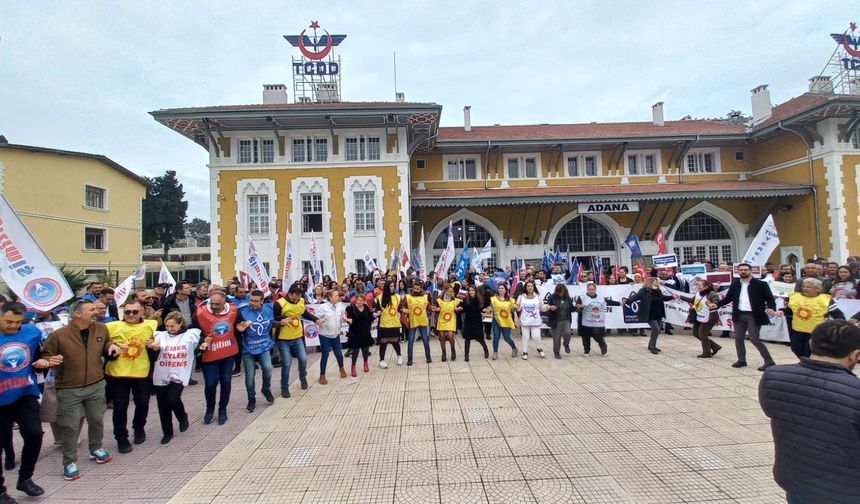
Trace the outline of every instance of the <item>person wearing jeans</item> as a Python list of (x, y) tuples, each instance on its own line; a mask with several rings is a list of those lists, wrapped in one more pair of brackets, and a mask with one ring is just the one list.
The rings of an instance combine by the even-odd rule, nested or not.
[(512, 330), (515, 326), (512, 314), (516, 308), (516, 304), (508, 295), (508, 290), (506, 285), (499, 285), (497, 288), (497, 294), (491, 297), (490, 302), (490, 307), (484, 310), (486, 314), (493, 314), (492, 326), (493, 330), (493, 351), (492, 360), (498, 359), (498, 350), (500, 339), (503, 338), (512, 347), (512, 357), (517, 357), (517, 348), (510, 335)]
[(270, 404), (274, 402), (274, 397), (271, 391), (271, 381), (273, 369), (271, 351), (274, 346), (272, 336), (274, 328), (274, 310), (272, 304), (264, 302), (264, 293), (259, 290), (253, 290), (250, 295), (250, 302), (239, 309), (239, 322), (236, 327), (244, 334), (241, 340), (242, 354), (248, 403), (245, 409), (249, 412), (255, 411), (256, 405), (255, 380), (256, 370), (256, 364), (260, 365), (263, 380), (261, 392)]
[(406, 295), (401, 303), (401, 311), (409, 316), (409, 324), (407, 348), (407, 366), (411, 366), (413, 362), (414, 345), (417, 333), (422, 338), (426, 362), (432, 363), (429, 339), (429, 319), (427, 310), (430, 305), (430, 301), (429, 297), (424, 290), (424, 284), (420, 281), (416, 280), (413, 284), (410, 294)]
[(273, 306), (276, 329), (279, 325), (276, 344), (282, 361), (281, 372), (281, 397), (290, 398), (289, 385), (289, 373), (293, 357), (298, 360), (299, 376), (302, 390), (307, 389), (308, 385), (306, 376), (307, 356), (304, 339), (304, 326), (302, 318), (316, 323), (318, 318), (307, 310), (304, 299), (303, 288), (300, 284), (294, 284), (289, 289), (286, 296), (277, 300), (277, 305)]
[[(338, 364), (340, 377), (344, 379), (347, 375), (344, 366), (344, 358), (341, 346), (340, 335), (344, 308), (339, 306), (340, 294), (335, 290), (330, 290), (325, 294), (326, 298), (325, 302), (316, 309), (315, 314), (319, 319), (319, 340), (322, 354), (320, 360), (320, 372), (319, 383), (325, 385), (327, 381), (326, 372), (329, 350), (333, 350)], [(356, 296), (355, 302), (364, 304), (363, 296)]]
[[(236, 355), (239, 351), (235, 334), (238, 317), (238, 312), (234, 305), (227, 303), (226, 294), (220, 290), (215, 290), (209, 294), (209, 302), (201, 304), (197, 309), (197, 320), (204, 336), (210, 342), (202, 345), (202, 368), (204, 379), (204, 394), (206, 405), (206, 410), (203, 420), (205, 425), (213, 422), (216, 392), (220, 384), (220, 396), (218, 404), (218, 424), (222, 425), (228, 421), (227, 411), (231, 390), (231, 374)], [(244, 324), (239, 330), (245, 329)]]

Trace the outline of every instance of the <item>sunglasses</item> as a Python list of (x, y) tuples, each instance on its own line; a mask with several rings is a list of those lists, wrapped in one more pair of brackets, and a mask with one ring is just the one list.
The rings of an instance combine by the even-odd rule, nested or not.
[(125, 309), (124, 314), (131, 315), (136, 315), (141, 313), (141, 311), (139, 310), (126, 310)]

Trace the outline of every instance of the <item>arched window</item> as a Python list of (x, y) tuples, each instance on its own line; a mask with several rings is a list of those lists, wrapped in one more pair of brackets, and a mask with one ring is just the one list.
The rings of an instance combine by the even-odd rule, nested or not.
[[(491, 235), (483, 226), (465, 218), (453, 220), (453, 231), (454, 245), (458, 258), (466, 242), (469, 242), (470, 249), (476, 247), (480, 251), (488, 241), (492, 239)], [(433, 259), (432, 264), (428, 264), (428, 269), (435, 268), (437, 262), (447, 244), (448, 227), (444, 227), (435, 239), (432, 248), (432, 255)], [(490, 259), (485, 262), (485, 271), (490, 271), (496, 268), (497, 262), (497, 243), (493, 240)], [(448, 271), (453, 271), (456, 267), (456, 261), (454, 261)]]
[(616, 244), (611, 232), (601, 223), (591, 218), (579, 215), (567, 223), (559, 230), (552, 248), (567, 252), (568, 248), (572, 252), (591, 252), (616, 251)]
[(674, 251), (681, 262), (701, 262), (707, 259), (716, 264), (722, 262), (730, 262), (734, 260), (731, 236), (727, 228), (717, 219), (703, 212), (698, 212), (685, 219), (678, 227), (673, 240)]

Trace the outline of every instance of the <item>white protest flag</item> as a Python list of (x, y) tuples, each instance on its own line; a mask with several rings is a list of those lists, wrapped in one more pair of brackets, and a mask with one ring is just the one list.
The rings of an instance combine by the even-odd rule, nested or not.
[(492, 240), (490, 238), (481, 251), (477, 254), (477, 258), (478, 262), (477, 267), (472, 267), (477, 271), (483, 271), (483, 261), (491, 259)]
[(136, 281), (143, 281), (145, 280), (146, 270), (146, 264), (143, 264), (135, 270), (133, 274)]
[(0, 275), (12, 291), (19, 296), (21, 302), (30, 308), (46, 311), (76, 296), (57, 267), (53, 265), (38, 243), (14, 211), (4, 196), (0, 195)]
[(363, 258), (366, 269), (368, 273), (372, 273), (378, 269), (375, 261), (372, 257), (369, 251), (366, 251)]
[(266, 270), (257, 250), (250, 236), (248, 236), (249, 252), (247, 262), (249, 269), (248, 273), (252, 281), (256, 284), (258, 289), (266, 296), (268, 296), (270, 292), (269, 286), (270, 278), (268, 271)]
[(780, 242), (777, 230), (774, 223), (772, 215), (769, 215), (755, 237), (743, 258), (742, 262), (752, 265), (764, 266), (772, 252), (774, 251)]
[(338, 276), (336, 263), (333, 250), (331, 252), (331, 258), (330, 256), (331, 263), (330, 276), (333, 281), (337, 281), (338, 280)]
[(479, 254), (479, 251), (476, 249), (472, 249), (471, 266), (472, 270), (479, 273), (483, 272), (482, 268), (481, 261)]
[(312, 271), (310, 286), (312, 291), (314, 286), (322, 281), (320, 257), (315, 238), (315, 234), (311, 233), (311, 248), (310, 255)]
[(421, 229), (421, 234), (418, 253), (419, 257), (419, 263), (418, 276), (419, 280), (424, 281), (426, 280), (426, 258), (424, 230), (423, 225)]
[(176, 281), (165, 264), (161, 260), (161, 265), (159, 273), (158, 282), (160, 284), (167, 284), (168, 286), (165, 290), (164, 296), (166, 297), (175, 291)]
[(446, 247), (442, 253), (436, 266), (434, 280), (435, 282), (435, 278), (447, 278), (446, 273), (454, 259), (455, 254), (453, 234), (453, 225), (452, 221), (449, 221), (448, 236)]
[(292, 284), (293, 262), (293, 252), (291, 234), (287, 231), (282, 273), (282, 287), (286, 292)]
[(132, 292), (134, 288), (135, 276), (133, 273), (120, 283), (114, 290), (114, 300), (117, 306), (122, 306), (128, 297)]

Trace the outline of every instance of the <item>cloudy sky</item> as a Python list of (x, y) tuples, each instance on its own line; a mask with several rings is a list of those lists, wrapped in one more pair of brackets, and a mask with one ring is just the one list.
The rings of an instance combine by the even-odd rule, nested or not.
[(314, 19), (330, 32), (349, 35), (339, 49), (343, 64), (343, 98), (349, 101), (394, 99), (393, 52), (397, 53), (398, 87), (410, 101), (428, 101), (443, 104), (442, 125), (461, 125), (463, 105), (472, 105), (472, 124), (566, 123), (650, 120), (650, 105), (664, 100), (667, 119), (723, 116), (732, 108), (750, 112), (749, 91), (758, 84), (769, 84), (774, 104), (806, 92), (808, 78), (820, 73), (836, 46), (828, 34), (844, 31), (857, 14), (851, 2), (794, 2), (778, 1), (735, 2), (547, 1), (543, 2), (447, 1), (222, 2), (3, 1), (0, 10), (0, 133), (16, 143), (104, 154), (141, 175), (158, 175), (171, 168), (179, 173), (190, 202), (189, 217), (208, 217), (207, 155), (202, 148), (155, 122), (146, 112), (164, 108), (262, 102), (262, 83), (291, 83), (290, 56), (296, 52), (281, 35), (298, 33)]

